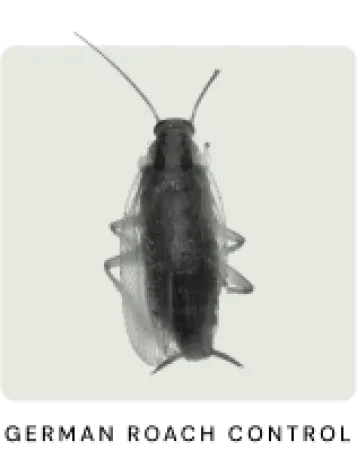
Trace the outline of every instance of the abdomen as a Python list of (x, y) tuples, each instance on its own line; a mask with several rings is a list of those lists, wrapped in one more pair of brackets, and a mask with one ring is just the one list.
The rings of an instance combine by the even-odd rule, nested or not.
[(190, 180), (189, 190), (185, 184), (179, 189), (168, 186), (160, 192), (146, 198), (146, 206), (143, 210), (144, 227), (143, 234), (143, 246), (146, 263), (146, 274), (148, 297), (150, 299), (152, 311), (174, 338), (183, 355), (189, 358), (200, 358), (208, 355), (212, 347), (213, 334), (216, 322), (217, 304), (219, 292), (219, 261), (216, 237), (210, 222), (210, 211), (202, 200), (205, 194), (202, 190), (201, 185)]

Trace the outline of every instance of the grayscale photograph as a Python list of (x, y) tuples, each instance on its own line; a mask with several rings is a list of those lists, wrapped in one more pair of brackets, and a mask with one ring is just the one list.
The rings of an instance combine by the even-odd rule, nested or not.
[(104, 45), (75, 29), (73, 46), (21, 46), (8, 48), (2, 56), (3, 166), (3, 337), (2, 392), (13, 400), (345, 400), (354, 393), (354, 54), (345, 47), (209, 47)]

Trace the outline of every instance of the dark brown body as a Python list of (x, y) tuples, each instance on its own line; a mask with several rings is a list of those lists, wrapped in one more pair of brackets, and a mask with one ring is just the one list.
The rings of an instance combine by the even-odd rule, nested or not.
[[(201, 101), (210, 86), (221, 71), (215, 70), (196, 100), (190, 120), (182, 119), (160, 119), (155, 109), (147, 97), (121, 68), (98, 48), (76, 32), (75, 34), (108, 62), (135, 89), (150, 109), (156, 120), (154, 131), (156, 138), (149, 150), (147, 161), (134, 181), (135, 190), (129, 196), (123, 218), (110, 223), (111, 231), (120, 238), (120, 254), (106, 260), (104, 264), (105, 271), (123, 298), (123, 310), (126, 327), (132, 347), (143, 361), (155, 367), (154, 373), (181, 357), (196, 359), (215, 356), (242, 368), (241, 363), (230, 356), (213, 348), (213, 336), (217, 318), (218, 297), (222, 286), (229, 292), (248, 294), (253, 291), (253, 285), (238, 272), (227, 264), (227, 255), (244, 245), (244, 237), (225, 227), (223, 209), (213, 198), (207, 171), (192, 137), (194, 130), (194, 120)], [(120, 279), (113, 273), (113, 269), (120, 269)]]
[[(242, 368), (242, 363), (213, 347), (213, 340), (217, 322), (218, 302), (221, 287), (225, 287), (227, 292), (250, 293), (253, 288), (249, 281), (227, 264), (227, 254), (243, 245), (244, 238), (225, 226), (224, 213), (216, 186), (192, 138), (193, 128), (191, 123), (182, 119), (169, 119), (158, 123), (155, 129), (156, 138), (149, 149), (146, 165), (142, 166), (136, 182), (135, 196), (129, 195), (125, 217), (114, 224), (113, 231), (122, 237), (120, 256), (107, 261), (107, 273), (122, 293), (125, 322), (132, 346), (143, 361), (155, 366), (154, 373), (181, 357), (196, 361), (213, 355)], [(117, 266), (120, 261), (121, 280), (119, 284), (108, 269)]]
[(189, 164), (186, 168), (182, 163), (174, 167), (163, 167), (158, 170), (154, 164), (145, 168), (143, 172), (141, 206), (143, 225), (143, 245), (148, 295), (151, 303), (149, 307), (164, 329), (171, 333), (182, 355), (189, 359), (197, 359), (211, 355), (213, 332), (217, 321), (217, 309), (219, 290), (219, 251), (213, 223), (212, 199), (204, 167), (197, 164)]

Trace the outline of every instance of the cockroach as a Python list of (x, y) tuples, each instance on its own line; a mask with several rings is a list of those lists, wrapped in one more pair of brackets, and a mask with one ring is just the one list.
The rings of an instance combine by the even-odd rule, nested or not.
[[(101, 56), (122, 75), (142, 98), (154, 115), (156, 122), (154, 129), (155, 138), (149, 147), (146, 159), (135, 179), (121, 219), (110, 223), (110, 230), (120, 238), (120, 254), (105, 261), (104, 270), (122, 296), (124, 320), (131, 345), (139, 357), (148, 365), (155, 366), (153, 374), (181, 357), (191, 360), (198, 360), (212, 356), (218, 357), (239, 367), (244, 366), (232, 357), (214, 348), (213, 343), (218, 321), (218, 300), (222, 287), (231, 293), (246, 294), (253, 292), (252, 284), (227, 263), (228, 255), (241, 247), (245, 240), (240, 234), (226, 227), (224, 210), (218, 188), (201, 152), (193, 139), (194, 131), (194, 120), (199, 106), (208, 89), (221, 71), (216, 69), (198, 97), (190, 119), (172, 118), (161, 120), (150, 101), (124, 71), (99, 49), (79, 34), (74, 34)], [(120, 279), (114, 275), (114, 269), (119, 269)]]

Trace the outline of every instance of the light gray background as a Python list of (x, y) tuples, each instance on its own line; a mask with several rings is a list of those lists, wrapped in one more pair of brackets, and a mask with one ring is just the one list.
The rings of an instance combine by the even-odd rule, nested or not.
[(354, 88), (354, 54), (343, 47), (305, 48), (301, 47), (153, 48), (102, 48), (144, 89), (162, 117), (189, 116), (197, 96), (215, 67), (223, 70), (202, 103), (196, 119), (198, 145), (211, 142), (212, 168), (224, 200), (228, 225), (247, 237), (246, 245), (231, 258), (231, 263), (257, 286), (253, 296), (221, 295), (216, 347), (244, 362), (244, 371), (214, 358), (197, 363), (178, 362), (151, 378), (150, 369), (136, 357), (127, 339), (121, 311), (121, 298), (103, 272), (103, 261), (116, 253), (119, 244), (107, 227), (111, 221), (120, 217), (139, 159), (153, 137), (154, 120), (148, 108), (124, 80), (99, 56), (86, 47), (21, 47), (8, 49), (2, 57), (3, 81), (3, 329), (3, 359), (2, 390), (10, 399), (254, 399), (258, 400), (345, 399), (354, 393)]

